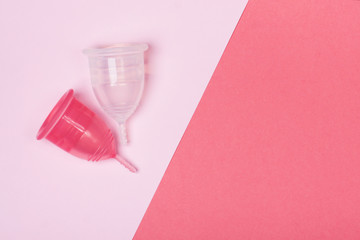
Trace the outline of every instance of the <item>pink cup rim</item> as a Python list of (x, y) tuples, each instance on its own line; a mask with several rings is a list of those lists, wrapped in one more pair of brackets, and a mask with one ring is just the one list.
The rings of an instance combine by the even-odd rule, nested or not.
[(54, 127), (62, 117), (73, 98), (74, 93), (74, 89), (70, 89), (64, 94), (51, 111), (44, 122), (43, 123), (38, 132), (36, 137), (38, 141), (39, 140), (47, 136)]

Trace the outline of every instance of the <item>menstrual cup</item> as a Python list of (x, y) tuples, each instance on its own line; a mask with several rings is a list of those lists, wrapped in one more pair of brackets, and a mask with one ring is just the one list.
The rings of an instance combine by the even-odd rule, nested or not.
[(103, 48), (88, 49), (84, 50), (84, 54), (88, 55), (92, 86), (95, 95), (101, 106), (107, 114), (117, 121), (119, 125), (120, 135), (120, 141), (122, 145), (127, 143), (127, 137), (125, 123), (135, 110), (138, 105), (141, 98), (144, 86), (144, 53), (148, 48), (148, 44), (127, 44), (118, 44)]
[(113, 158), (117, 160), (132, 172), (136, 172), (136, 168), (117, 154), (115, 141), (111, 131), (102, 119), (80, 102), (74, 97), (74, 91), (71, 89), (65, 93), (55, 106), (48, 116), (38, 132), (37, 137), (38, 140), (45, 138), (64, 150), (77, 157), (93, 161)]

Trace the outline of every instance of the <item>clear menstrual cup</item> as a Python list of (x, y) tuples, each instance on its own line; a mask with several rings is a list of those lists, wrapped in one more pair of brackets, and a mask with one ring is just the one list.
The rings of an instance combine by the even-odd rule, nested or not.
[(148, 48), (148, 44), (119, 44), (103, 48), (86, 49), (84, 52), (89, 58), (89, 63), (92, 86), (96, 97), (105, 112), (118, 122), (120, 131), (120, 140), (121, 144), (127, 144), (127, 138), (125, 124), (127, 120), (133, 113), (138, 105), (141, 98), (144, 86), (144, 53)]
[(80, 102), (73, 96), (74, 92), (73, 90), (68, 90), (58, 102), (48, 116), (38, 132), (37, 137), (38, 140), (45, 138), (64, 150), (77, 157), (93, 161), (113, 158), (117, 160), (131, 171), (136, 173), (136, 168), (117, 154), (115, 141), (110, 129), (107, 126), (97, 115)]

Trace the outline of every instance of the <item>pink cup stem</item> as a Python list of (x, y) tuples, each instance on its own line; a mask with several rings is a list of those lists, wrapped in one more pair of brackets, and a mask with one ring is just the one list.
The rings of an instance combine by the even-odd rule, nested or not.
[(116, 155), (115, 159), (123, 165), (132, 172), (134, 173), (137, 172), (137, 169), (129, 162), (120, 156), (118, 155)]

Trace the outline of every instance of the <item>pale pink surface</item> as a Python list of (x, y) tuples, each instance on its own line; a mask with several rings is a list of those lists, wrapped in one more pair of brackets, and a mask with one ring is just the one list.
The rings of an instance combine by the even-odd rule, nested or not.
[(302, 239), (360, 240), (360, 43), (360, 2), (337, 0), (324, 1), (250, 0), (248, 5), (208, 86), (135, 236), (134, 240), (154, 239), (159, 240), (207, 239), (216, 240), (285, 240)]
[[(94, 0), (80, 1), (48, 1), (42, 0), (24, 1), (0, 1), (1, 52), (0, 57), (1, 86), (0, 103), (2, 114), (0, 121), (1, 130), (0, 193), (0, 239), (130, 239), (134, 234), (172, 155), (230, 37), (244, 7), (246, 1), (233, 0), (170, 1), (165, 0), (145, 1)], [(98, 114), (105, 117), (95, 100), (90, 85), (88, 65), (86, 57), (82, 55), (81, 50), (95, 44), (117, 43), (125, 41), (149, 42), (150, 46), (145, 93), (141, 106), (128, 124), (131, 145), (123, 149), (123, 155), (133, 162), (140, 171), (136, 174), (131, 173), (114, 160), (101, 163), (91, 163), (74, 157), (45, 141), (39, 142), (35, 140), (36, 133), (46, 116), (59, 98), (68, 88), (74, 88), (76, 96)], [(114, 123), (107, 118), (108, 123)]]

